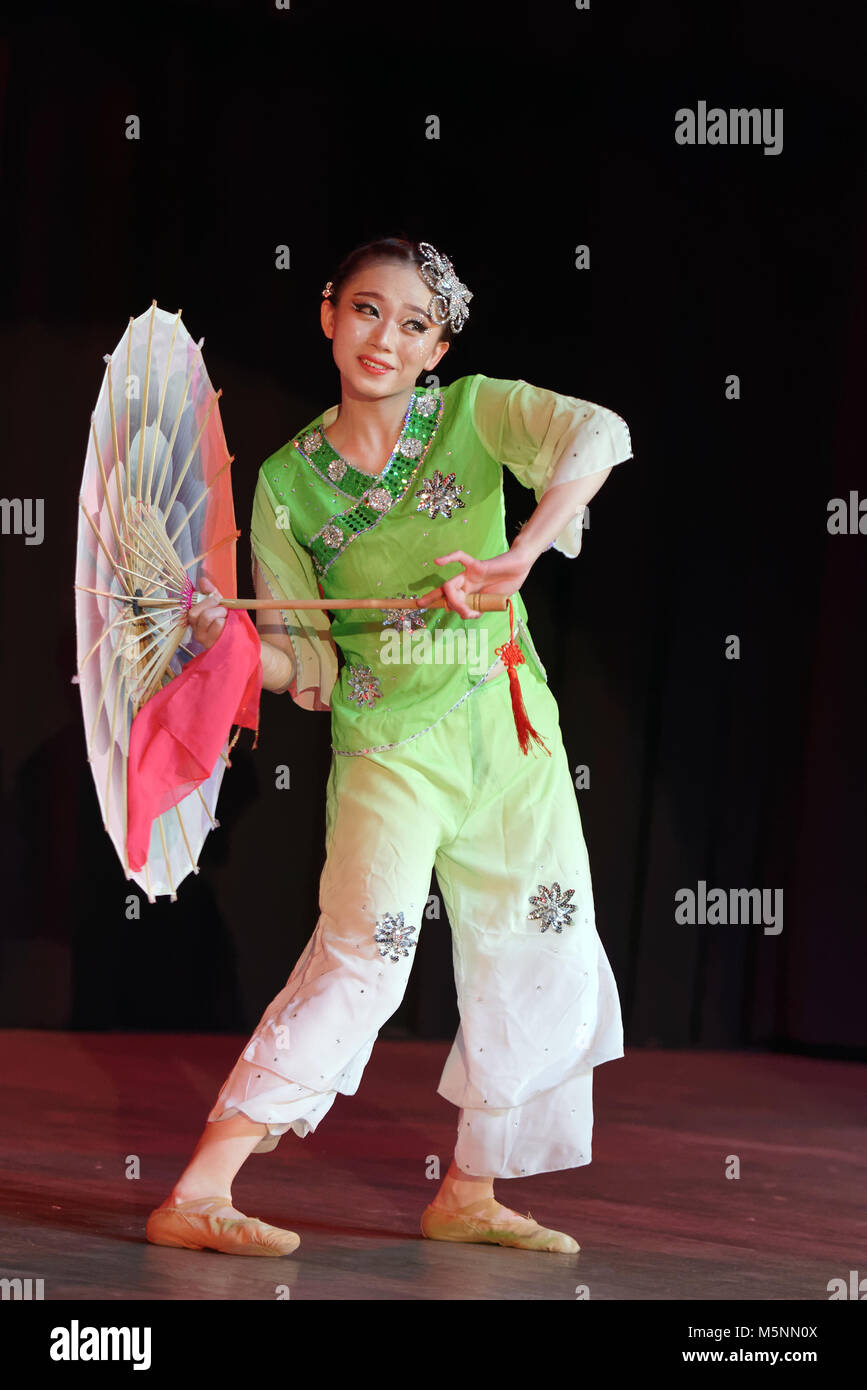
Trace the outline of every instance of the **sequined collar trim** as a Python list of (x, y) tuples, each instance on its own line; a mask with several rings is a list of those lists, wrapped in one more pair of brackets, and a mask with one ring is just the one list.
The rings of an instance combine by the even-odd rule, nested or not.
[(303, 432), (291, 442), (317, 475), (344, 496), (357, 500), (375, 484), (384, 485), (393, 470), (409, 458), (415, 458), (416, 441), (421, 435), (423, 447), (426, 443), (424, 427), (428, 427), (431, 434), (436, 430), (442, 409), (442, 397), (417, 388), (411, 397), (396, 444), (384, 469), (376, 475), (356, 468), (341, 456), (328, 441), (321, 423), (328, 412), (323, 412), (314, 423), (314, 427)]
[(398, 441), (385, 469), (376, 476), (354, 469), (333, 449), (320, 429), (315, 428), (292, 440), (293, 444), (318, 475), (330, 484), (337, 492), (351, 500), (351, 505), (332, 515), (307, 544), (317, 574), (322, 577), (355, 537), (373, 528), (405, 495), (431, 444), (443, 413), (444, 399), (441, 395), (416, 391), (410, 401)]

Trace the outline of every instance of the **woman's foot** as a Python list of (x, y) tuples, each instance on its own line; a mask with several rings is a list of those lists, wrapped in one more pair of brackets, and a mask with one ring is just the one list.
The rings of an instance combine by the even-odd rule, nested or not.
[(499, 1203), (490, 1195), (458, 1209), (440, 1203), (439, 1197), (425, 1209), (421, 1219), (421, 1232), (426, 1238), (469, 1243), (489, 1243), (526, 1249), (556, 1253), (576, 1253), (581, 1249), (574, 1237), (541, 1226), (529, 1215), (526, 1219)]
[(198, 1196), (185, 1201), (178, 1201), (174, 1192), (163, 1204), (150, 1213), (146, 1227), (146, 1239), (151, 1243), (178, 1248), (195, 1249), (212, 1249), (223, 1253), (277, 1257), (291, 1254), (300, 1245), (300, 1237), (294, 1232), (270, 1225), (255, 1217), (247, 1217), (232, 1206), (230, 1195)]

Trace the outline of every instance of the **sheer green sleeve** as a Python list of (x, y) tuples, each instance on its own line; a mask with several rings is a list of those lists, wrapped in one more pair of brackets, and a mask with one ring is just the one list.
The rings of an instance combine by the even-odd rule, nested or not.
[[(505, 465), (523, 485), (533, 490), (537, 503), (551, 487), (601, 471), (633, 457), (630, 435), (626, 422), (612, 410), (591, 402), (538, 387), (524, 381), (479, 377), (474, 398), (473, 423), (477, 434), (488, 453)], [(576, 557), (581, 549), (583, 507), (554, 542), (555, 549), (570, 557)]]
[[(258, 571), (264, 579), (269, 592), (274, 599), (316, 598), (320, 596), (309, 554), (295, 539), (290, 528), (288, 507), (278, 503), (264, 474), (260, 471), (253, 503), (250, 536), (254, 585)], [(330, 710), (331, 693), (338, 674), (337, 650), (330, 630), (330, 620), (324, 609), (294, 610), (289, 602), (286, 609), (279, 610), (295, 656), (296, 671), (288, 690), (294, 700), (304, 708), (312, 710)]]

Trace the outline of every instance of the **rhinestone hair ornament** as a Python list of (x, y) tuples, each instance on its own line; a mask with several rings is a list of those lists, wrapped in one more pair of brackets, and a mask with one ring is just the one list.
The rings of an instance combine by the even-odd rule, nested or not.
[[(454, 333), (460, 332), (468, 318), (468, 305), (473, 295), (457, 276), (451, 261), (439, 252), (429, 242), (419, 242), (418, 249), (426, 258), (418, 268), (425, 283), (436, 292), (428, 304), (429, 315), (439, 325), (449, 320)], [(328, 281), (322, 293), (323, 297), (330, 298), (333, 292), (333, 281)]]

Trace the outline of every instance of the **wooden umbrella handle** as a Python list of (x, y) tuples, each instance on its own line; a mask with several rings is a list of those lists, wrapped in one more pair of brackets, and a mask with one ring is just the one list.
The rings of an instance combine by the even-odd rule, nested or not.
[[(228, 599), (221, 596), (193, 591), (200, 599), (215, 598), (227, 609), (266, 610), (283, 610), (392, 609), (422, 610), (448, 607), (445, 597), (430, 599), (423, 604), (413, 598), (399, 597), (392, 598), (308, 599)], [(137, 589), (135, 595), (113, 592), (75, 583), (74, 588), (132, 606), (136, 614), (153, 609), (177, 609), (180, 602), (179, 596), (145, 596)], [(505, 611), (512, 595), (476, 592), (465, 596), (467, 606), (475, 611)]]
[[(445, 597), (430, 600), (422, 605), (412, 598), (399, 598), (303, 599), (218, 599), (226, 609), (291, 610), (322, 609), (326, 610), (370, 608), (375, 609), (421, 609), (448, 607)], [(510, 595), (476, 592), (466, 596), (467, 606), (475, 611), (505, 611)]]

